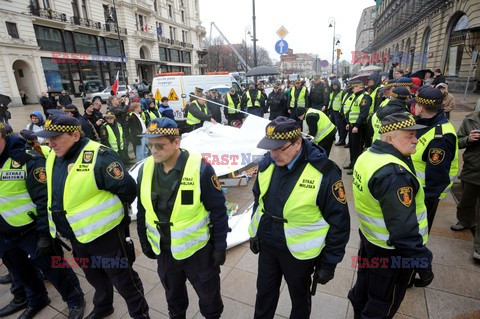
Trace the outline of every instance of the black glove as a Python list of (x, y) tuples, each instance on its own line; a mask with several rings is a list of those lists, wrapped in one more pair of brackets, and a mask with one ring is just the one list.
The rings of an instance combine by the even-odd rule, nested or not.
[(415, 271), (420, 275), (420, 279), (415, 278), (414, 283), (415, 287), (427, 287), (433, 281), (434, 277), (433, 270), (432, 272), (431, 264), (429, 267), (425, 268), (420, 268)]
[(214, 249), (213, 252), (213, 266), (216, 267), (224, 264), (226, 259), (226, 250), (220, 249)]
[(322, 264), (316, 268), (313, 280), (320, 284), (324, 285), (334, 278), (334, 274), (336, 265), (326, 264)]
[(151, 247), (148, 243), (141, 243), (142, 252), (144, 253), (147, 258), (152, 259), (157, 259), (157, 255), (154, 252)]
[(52, 237), (48, 236), (40, 236), (37, 243), (37, 250), (39, 254), (46, 255), (55, 255), (54, 242)]
[(260, 251), (260, 239), (259, 241), (258, 237), (251, 237), (249, 241), (250, 243), (250, 249), (254, 254), (258, 254)]

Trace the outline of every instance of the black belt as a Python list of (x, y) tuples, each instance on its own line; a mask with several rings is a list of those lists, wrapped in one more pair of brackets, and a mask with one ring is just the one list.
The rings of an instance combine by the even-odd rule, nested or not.
[(272, 215), (272, 214), (265, 212), (264, 211), (264, 215), (265, 215), (270, 218), (271, 218), (273, 222), (282, 223), (288, 223), (288, 220), (282, 217)]

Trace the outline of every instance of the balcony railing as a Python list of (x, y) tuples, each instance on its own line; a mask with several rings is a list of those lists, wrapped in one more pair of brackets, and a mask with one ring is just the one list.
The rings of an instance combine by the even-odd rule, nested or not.
[[(104, 31), (108, 32), (117, 33), (117, 29), (115, 24), (113, 23), (106, 23), (108, 24), (104, 24), (103, 27)], [(125, 28), (119, 27), (119, 33), (125, 35), (127, 35), (127, 29)]]
[(65, 13), (61, 13), (50, 9), (44, 9), (32, 6), (29, 6), (30, 14), (34, 16), (62, 22), (67, 22), (67, 17)]
[(76, 16), (72, 16), (71, 18), (70, 16), (71, 24), (74, 25), (92, 28), (99, 30), (102, 30), (102, 26), (101, 22), (97, 22), (90, 19), (83, 18)]
[(154, 33), (150, 33), (145, 31), (137, 30), (136, 32), (135, 30), (135, 35), (142, 38), (150, 40), (155, 40), (156, 35)]

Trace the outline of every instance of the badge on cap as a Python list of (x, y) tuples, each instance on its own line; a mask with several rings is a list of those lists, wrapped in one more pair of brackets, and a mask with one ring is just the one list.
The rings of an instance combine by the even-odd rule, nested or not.
[(158, 125), (156, 122), (151, 122), (148, 128), (148, 129), (150, 132), (154, 132), (157, 129)]
[(82, 163), (85, 164), (90, 164), (92, 161), (94, 153), (94, 151), (85, 151), (83, 154), (83, 158)]
[(123, 179), (124, 175), (124, 172), (122, 167), (120, 163), (118, 162), (113, 162), (108, 166), (106, 170), (109, 175), (113, 178), (119, 180)]
[(272, 136), (275, 130), (275, 126), (268, 126), (266, 132), (267, 136)]
[(397, 191), (397, 194), (399, 201), (405, 206), (409, 208), (412, 202), (412, 197), (413, 191), (412, 187), (400, 187)]
[(45, 122), (45, 127), (47, 128), (51, 125), (52, 121), (51, 119), (47, 119)]
[(33, 175), (36, 180), (41, 183), (46, 183), (46, 171), (45, 167), (38, 167), (33, 171)]
[(445, 151), (441, 149), (437, 148), (433, 148), (429, 150), (429, 162), (433, 165), (437, 165), (441, 163), (445, 157)]
[(222, 189), (221, 184), (217, 176), (216, 175), (212, 175), (211, 179), (212, 183), (212, 184), (217, 190), (221, 191)]
[(345, 192), (344, 185), (342, 180), (340, 180), (338, 181), (332, 185), (332, 192), (334, 196), (337, 200), (338, 201), (343, 204), (346, 204), (347, 201)]

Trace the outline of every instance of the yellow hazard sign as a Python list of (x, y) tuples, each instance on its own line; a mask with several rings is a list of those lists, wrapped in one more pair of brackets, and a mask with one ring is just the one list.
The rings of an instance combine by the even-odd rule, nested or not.
[(160, 101), (162, 98), (161, 94), (158, 88), (157, 87), (155, 94), (154, 98), (156, 99), (154, 100)]
[(172, 88), (169, 93), (168, 96), (168, 100), (174, 101), (178, 101), (179, 100), (178, 96), (173, 88)]

